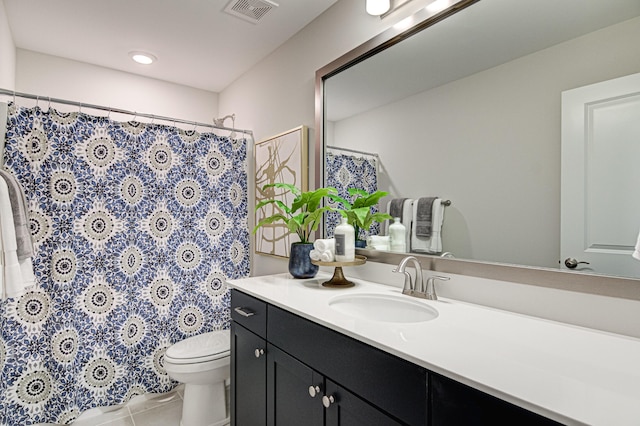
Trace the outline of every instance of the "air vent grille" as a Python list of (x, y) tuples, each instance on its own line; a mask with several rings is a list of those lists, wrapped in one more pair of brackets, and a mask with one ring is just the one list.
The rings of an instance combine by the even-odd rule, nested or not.
[(226, 7), (224, 11), (232, 15), (252, 23), (257, 23), (270, 11), (278, 6), (278, 4), (269, 0), (232, 0)]

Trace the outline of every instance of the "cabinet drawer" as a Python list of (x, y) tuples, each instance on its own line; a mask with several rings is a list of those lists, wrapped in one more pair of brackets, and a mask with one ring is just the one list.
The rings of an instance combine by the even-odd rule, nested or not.
[(231, 293), (231, 316), (232, 320), (242, 325), (249, 330), (264, 338), (266, 337), (267, 303), (232, 288)]
[(426, 425), (428, 416), (427, 371), (416, 365), (361, 342), (269, 304), (268, 309), (269, 319), (267, 333), (268, 341), (360, 397), (403, 422), (410, 425)]

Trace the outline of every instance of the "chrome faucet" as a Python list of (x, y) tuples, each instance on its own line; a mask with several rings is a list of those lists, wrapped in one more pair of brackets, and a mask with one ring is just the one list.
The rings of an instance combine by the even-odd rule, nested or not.
[[(403, 273), (405, 277), (404, 285), (402, 293), (405, 294), (420, 297), (419, 294), (424, 294), (424, 286), (421, 266), (417, 258), (413, 256), (408, 256), (403, 258), (396, 268), (391, 272)], [(412, 278), (409, 272), (405, 271), (406, 264), (411, 261), (416, 271), (415, 283), (412, 282)]]
[[(403, 258), (396, 268), (391, 272), (403, 273), (405, 277), (403, 291), (401, 293), (412, 296), (432, 300), (438, 300), (436, 292), (435, 283), (436, 280), (447, 281), (451, 278), (447, 277), (439, 276), (429, 276), (426, 283), (426, 289), (423, 279), (422, 270), (419, 262), (417, 258), (413, 256), (408, 256)], [(412, 280), (411, 274), (405, 270), (406, 266), (411, 261), (416, 271), (415, 284)]]

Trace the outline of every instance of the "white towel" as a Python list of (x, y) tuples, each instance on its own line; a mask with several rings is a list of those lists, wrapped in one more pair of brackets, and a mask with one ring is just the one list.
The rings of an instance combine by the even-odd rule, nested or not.
[(310, 251), (309, 255), (312, 260), (327, 262), (332, 262), (334, 259), (334, 255), (332, 251), (330, 250), (321, 251), (316, 249), (314, 249)]
[[(412, 252), (425, 253), (440, 253), (442, 249), (441, 230), (443, 221), (444, 209), (440, 197), (433, 201), (432, 210), (432, 224), (431, 237), (418, 237), (416, 234), (416, 228), (415, 223), (412, 223), (411, 230), (411, 243), (410, 247)], [(417, 203), (413, 204), (414, 216), (417, 207)]]
[(316, 239), (314, 242), (314, 249), (315, 249), (321, 252), (328, 251), (335, 251), (335, 238), (331, 238), (329, 239)]
[(9, 194), (8, 186), (4, 179), (0, 179), (0, 252), (2, 260), (2, 273), (0, 276), (1, 299), (12, 298), (22, 295), (27, 289), (35, 284), (35, 280), (31, 258), (27, 258), (21, 261), (18, 260), (17, 251), (17, 246), (13, 215)]
[(390, 251), (390, 236), (384, 236), (374, 235), (368, 237), (367, 242), (367, 248), (378, 250)]
[(329, 250), (326, 250), (320, 253), (320, 260), (324, 262), (333, 262), (334, 260), (334, 255), (333, 251)]
[(635, 247), (635, 249), (632, 255), (635, 259), (640, 260), (640, 233), (639, 233)]
[[(406, 236), (406, 244), (407, 250), (410, 246), (411, 238), (411, 224), (413, 220), (414, 214), (413, 209), (414, 199), (405, 199), (403, 206), (403, 211), (401, 219), (401, 223), (404, 224), (407, 231)], [(393, 220), (389, 221), (385, 221), (383, 228), (383, 234), (389, 235), (388, 229), (390, 223), (393, 223)], [(389, 212), (391, 203), (391, 201), (387, 202), (387, 207), (386, 211)]]

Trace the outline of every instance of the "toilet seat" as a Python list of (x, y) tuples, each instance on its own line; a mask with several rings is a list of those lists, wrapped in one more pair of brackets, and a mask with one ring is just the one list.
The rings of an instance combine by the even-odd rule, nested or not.
[(174, 344), (168, 348), (165, 354), (164, 359), (170, 363), (175, 364), (192, 364), (208, 362), (230, 356), (230, 334), (229, 330), (223, 330), (219, 331), (213, 331), (190, 337)]

